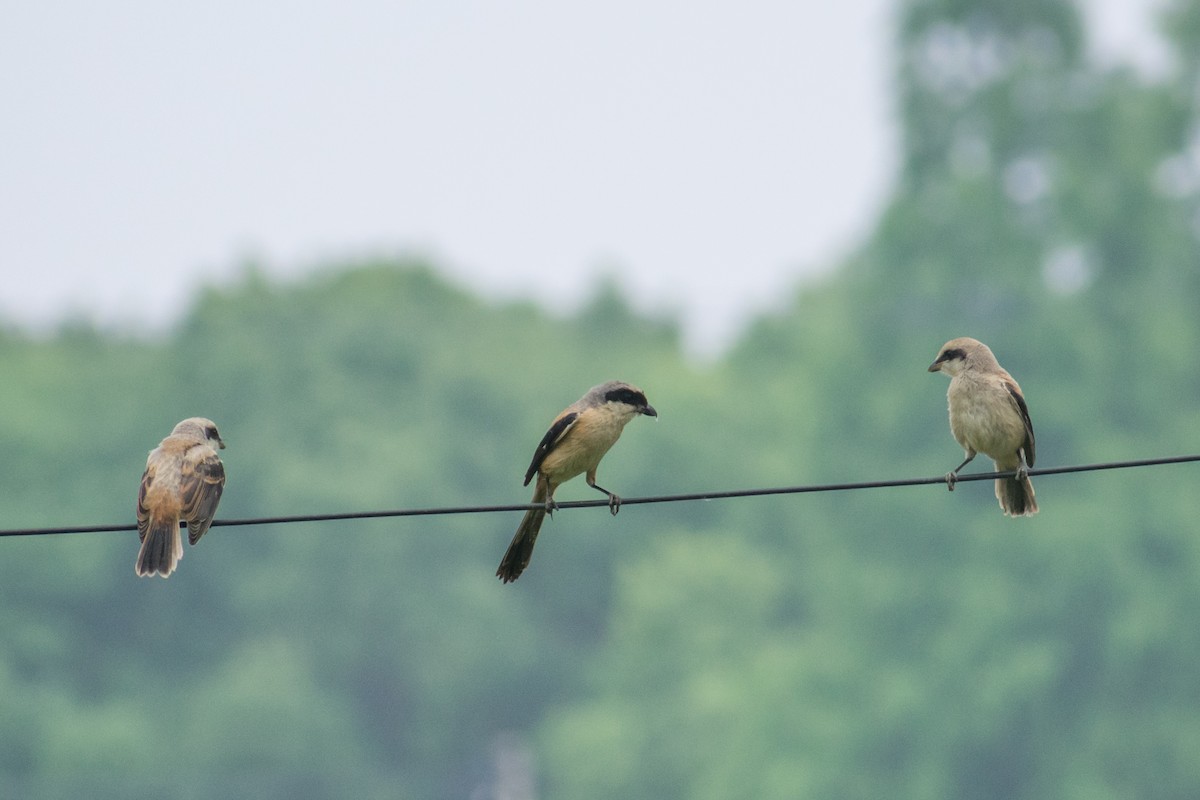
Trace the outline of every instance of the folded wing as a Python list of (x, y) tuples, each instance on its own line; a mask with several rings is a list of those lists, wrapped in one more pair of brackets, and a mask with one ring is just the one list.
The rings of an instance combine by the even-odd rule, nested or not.
[(193, 546), (210, 527), (223, 491), (225, 476), (223, 465), (215, 450), (205, 445), (191, 448), (183, 460), (180, 486), (181, 516), (187, 521), (189, 542)]

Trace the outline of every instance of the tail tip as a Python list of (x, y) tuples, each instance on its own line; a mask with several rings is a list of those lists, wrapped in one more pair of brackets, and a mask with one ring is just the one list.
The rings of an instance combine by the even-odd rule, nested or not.
[(997, 481), (996, 494), (1000, 504), (1003, 514), (1014, 518), (1023, 517), (1029, 517), (1037, 514), (1039, 510), (1032, 484), (1027, 477), (1022, 480), (1011, 479)]

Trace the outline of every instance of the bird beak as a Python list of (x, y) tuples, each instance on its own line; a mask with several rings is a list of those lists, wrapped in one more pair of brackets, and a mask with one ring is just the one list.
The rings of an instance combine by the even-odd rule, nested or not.
[(657, 411), (651, 406), (648, 404), (639, 409), (641, 414), (654, 417), (658, 417)]
[(936, 372), (940, 371), (940, 367), (941, 361), (936, 361), (928, 367), (928, 372)]
[(223, 440), (218, 438), (217, 442), (219, 449), (225, 449), (226, 446)]

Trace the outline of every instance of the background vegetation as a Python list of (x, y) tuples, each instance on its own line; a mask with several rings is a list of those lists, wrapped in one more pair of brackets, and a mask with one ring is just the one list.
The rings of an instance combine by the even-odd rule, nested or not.
[[(547, 525), (530, 570), (512, 587), (492, 577), (517, 514), (213, 529), (169, 581), (134, 578), (134, 533), (2, 539), (0, 555), (0, 795), (13, 797), (930, 798), (1192, 798), (1200, 795), (1200, 538), (1193, 466), (1035, 479), (1043, 512), (1031, 520), (1003, 519), (987, 484), (626, 508), (615, 521), (601, 510), (565, 511)], [(556, 318), (531, 305), (496, 305), (438, 277), (432, 264), (344, 264), (298, 285), (271, 285), (250, 269), (238, 285), (207, 289), (171, 336), (147, 343), (75, 324), (44, 340), (11, 329), (0, 337), (0, 517), (4, 528), (129, 521), (146, 452), (182, 417), (204, 413), (221, 425), (229, 482), (219, 517), (526, 500), (521, 474), (550, 417), (594, 383), (617, 376), (644, 387), (662, 419), (635, 421), (603, 466), (604, 485), (626, 494), (941, 474), (961, 460), (945, 419), (945, 378), (924, 372), (943, 340), (968, 333), (988, 342), (1024, 386), (1038, 434), (1040, 466), (1194, 452), (1200, 447), (1197, 95), (1200, 2), (1176, 2), (1167, 17), (1180, 69), (1159, 83), (1085, 62), (1079, 18), (1068, 2), (908, 1), (898, 17), (896, 105), (904, 126), (902, 175), (877, 229), (827, 281), (802, 289), (783, 312), (761, 320), (715, 364), (689, 363), (671, 322), (639, 317), (607, 286), (580, 313)], [(563, 499), (591, 497), (583, 483), (563, 489)]]

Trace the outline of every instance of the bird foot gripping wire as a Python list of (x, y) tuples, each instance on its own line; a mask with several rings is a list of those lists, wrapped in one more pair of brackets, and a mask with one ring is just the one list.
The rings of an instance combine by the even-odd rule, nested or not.
[(945, 479), (947, 485), (948, 491), (953, 492), (958, 481), (956, 472), (950, 472), (946, 474)]
[(621, 504), (621, 499), (618, 495), (609, 493), (609, 508), (611, 515), (615, 516), (618, 514)]

